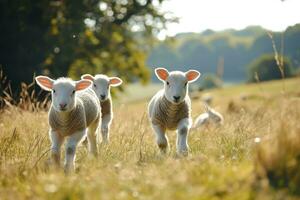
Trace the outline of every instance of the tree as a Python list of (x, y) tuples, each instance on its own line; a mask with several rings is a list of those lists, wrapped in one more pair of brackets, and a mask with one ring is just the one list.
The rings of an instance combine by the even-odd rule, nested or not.
[[(249, 65), (248, 70), (248, 78), (250, 82), (255, 82), (256, 80), (255, 75), (257, 72), (258, 77), (260, 81), (265, 81), (277, 79), (281, 79), (282, 75), (278, 66), (277, 65), (276, 61), (273, 54), (267, 54), (263, 55), (257, 59), (256, 59)], [(284, 77), (291, 77), (293, 74), (294, 69), (293, 68), (291, 63), (288, 58), (284, 58), (283, 63), (284, 69), (283, 67)]]
[[(165, 26), (165, 23), (172, 19), (164, 18), (164, 13), (159, 12), (152, 0), (113, 0), (80, 0), (76, 1), (66, 0), (42, 0), (38, 1), (30, 0), (19, 1), (3, 0), (0, 3), (0, 66), (11, 80), (14, 88), (22, 81), (27, 82), (31, 81), (34, 73), (50, 75), (55, 78), (61, 76), (71, 75), (74, 78), (79, 78), (81, 73), (104, 73), (117, 75), (126, 81), (133, 81), (138, 79), (144, 81), (149, 80), (149, 72), (145, 64), (146, 54), (145, 44), (148, 44), (152, 36)], [(160, 4), (163, 0), (158, 1)]]

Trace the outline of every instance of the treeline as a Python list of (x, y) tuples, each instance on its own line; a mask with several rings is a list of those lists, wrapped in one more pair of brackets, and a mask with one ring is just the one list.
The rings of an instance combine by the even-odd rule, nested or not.
[[(148, 81), (150, 77), (150, 73), (146, 65), (146, 50), (139, 47), (151, 41), (153, 37), (171, 18), (166, 19), (158, 7), (165, 0), (159, 0), (155, 2), (151, 0), (130, 0), (126, 1), (120, 0), (113, 1), (107, 0), (42, 0), (38, 1), (32, 0), (15, 1), (11, 0), (0, 0), (0, 67), (11, 82), (13, 89), (19, 88), (21, 82), (31, 83), (34, 74), (45, 74), (55, 78), (61, 76), (70, 76), (78, 79), (82, 73), (105, 73), (109, 75), (117, 75), (127, 82), (139, 80)], [(139, 31), (138, 38), (135, 31)], [(0, 84), (0, 97), (2, 91)]]
[[(254, 26), (239, 30), (228, 30), (217, 32), (210, 30), (205, 31), (201, 33), (185, 33), (176, 35), (175, 37), (159, 43), (154, 48), (148, 58), (148, 65), (152, 67), (161, 66), (167, 67), (169, 69), (177, 69), (186, 70), (192, 67), (196, 68), (203, 73), (217, 73), (219, 67), (224, 69), (221, 69), (224, 81), (229, 82), (238, 82), (247, 80), (248, 65), (254, 60), (264, 54), (273, 53), (272, 41), (268, 35), (268, 31), (258, 26)], [(300, 24), (298, 24), (287, 28), (283, 34), (279, 32), (272, 32), (274, 42), (279, 52), (283, 49), (283, 53), (291, 62), (294, 67), (299, 68), (300, 66)], [(152, 78), (155, 82), (155, 77)]]

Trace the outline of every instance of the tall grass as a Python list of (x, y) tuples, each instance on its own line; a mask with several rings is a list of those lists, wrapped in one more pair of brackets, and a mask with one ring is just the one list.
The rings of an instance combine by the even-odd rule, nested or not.
[[(1, 88), (0, 97), (0, 109), (2, 109), (6, 107), (16, 107), (23, 110), (32, 111), (47, 110), (45, 109), (49, 108), (50, 102), (50, 95), (49, 93), (45, 95), (41, 90), (36, 90), (35, 87), (35, 82), (33, 77), (33, 81), (29, 84), (27, 84), (23, 82), (20, 84), (20, 92), (17, 94), (12, 91), (10, 82), (9, 82), (2, 69), (0, 69), (0, 90)], [(38, 93), (36, 92), (39, 91)]]
[(260, 144), (257, 149), (256, 166), (256, 172), (259, 178), (266, 178), (271, 186), (275, 188), (287, 188), (291, 192), (296, 194), (300, 194), (300, 124), (294, 119), (299, 119), (300, 115), (299, 110), (300, 110), (300, 106), (299, 102), (295, 101), (281, 105), (282, 112), (277, 116), (280, 120), (278, 124), (275, 125), (276, 127), (274, 134), (271, 135)]
[(274, 58), (279, 69), (283, 80), (282, 82), (283, 98), (288, 98), (283, 100), (283, 103), (279, 105), (281, 112), (277, 117), (280, 119), (274, 134), (271, 135), (258, 146), (255, 159), (256, 173), (259, 179), (267, 179), (270, 186), (277, 188), (287, 188), (291, 193), (300, 194), (300, 126), (296, 119), (300, 117), (299, 112), (300, 107), (298, 101), (287, 103), (289, 100), (286, 91), (283, 60), (284, 36), (284, 31), (281, 36), (281, 52), (279, 57), (277, 48), (271, 33), (268, 34), (272, 42), (272, 46), (274, 51)]
[[(288, 97), (284, 98), (277, 93), (282, 83), (262, 83), (266, 94), (262, 96), (256, 85), (242, 86), (210, 91), (214, 98), (214, 104), (225, 117), (225, 124), (221, 128), (212, 127), (190, 132), (189, 143), (191, 154), (186, 158), (176, 158), (176, 133), (169, 132), (170, 150), (166, 156), (160, 156), (146, 113), (147, 101), (142, 101), (124, 105), (120, 101), (114, 110), (115, 115), (111, 130), (111, 143), (106, 146), (99, 146), (97, 159), (88, 158), (87, 149), (83, 146), (78, 147), (76, 160), (77, 166), (76, 173), (70, 176), (65, 176), (61, 170), (53, 171), (49, 166), (48, 161), (50, 144), (48, 134), (47, 112), (42, 109), (34, 112), (30, 109), (26, 110), (17, 105), (5, 106), (0, 113), (0, 199), (255, 199), (263, 195), (264, 199), (278, 198), (279, 192), (272, 190), (266, 190), (259, 183), (257, 187), (252, 186), (270, 178), (266, 175), (272, 170), (281, 169), (270, 163), (280, 163), (284, 157), (269, 156), (268, 151), (275, 149), (279, 151), (284, 148), (287, 156), (291, 145), (287, 142), (278, 143), (278, 148), (275, 144), (266, 145), (274, 136), (282, 132), (286, 135), (293, 133), (292, 141), (296, 141), (293, 137), (297, 135), (299, 125), (297, 125), (300, 114), (299, 99), (295, 85), (299, 85), (299, 80), (286, 80)], [(193, 118), (203, 111), (202, 102), (193, 100)], [(246, 90), (251, 93), (252, 97), (244, 101), (239, 100), (240, 93)], [(278, 170), (273, 177), (275, 181), (282, 173)], [(257, 138), (261, 139), (262, 143), (257, 143)], [(298, 148), (296, 142), (293, 148)], [(261, 178), (256, 181), (255, 176)]]

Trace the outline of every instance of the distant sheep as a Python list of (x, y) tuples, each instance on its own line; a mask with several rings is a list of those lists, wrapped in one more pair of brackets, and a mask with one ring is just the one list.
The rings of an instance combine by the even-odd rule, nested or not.
[(85, 74), (80, 78), (87, 80), (91, 80), (93, 83), (93, 89), (97, 95), (100, 101), (102, 115), (101, 120), (101, 124), (102, 142), (104, 143), (108, 143), (109, 141), (109, 129), (113, 118), (112, 101), (110, 91), (110, 86), (114, 87), (118, 86), (122, 84), (122, 80), (120, 78), (116, 77), (109, 77), (105, 75), (101, 74), (96, 75), (95, 77), (89, 74)]
[(166, 152), (168, 145), (168, 139), (166, 135), (166, 130), (177, 130), (177, 153), (181, 155), (188, 155), (188, 133), (192, 123), (191, 116), (190, 117), (191, 109), (191, 102), (187, 92), (188, 92), (188, 84), (195, 81), (199, 78), (200, 74), (197, 70), (189, 70), (188, 72), (174, 71), (169, 73), (166, 69), (162, 68), (155, 69), (155, 73), (159, 80), (164, 81), (164, 89), (163, 89), (156, 93), (156, 95), (152, 97), (148, 107), (149, 116), (151, 123), (153, 129), (156, 135), (156, 141), (159, 148), (162, 152)]
[(196, 119), (194, 123), (193, 128), (198, 128), (203, 126), (204, 125), (211, 123), (218, 125), (222, 125), (224, 121), (224, 119), (222, 115), (218, 112), (211, 108), (207, 105), (205, 103), (206, 112), (199, 115)]
[(58, 167), (60, 163), (60, 156), (61, 146), (65, 138), (66, 140), (66, 155), (64, 168), (66, 173), (72, 172), (75, 167), (75, 155), (77, 146), (85, 137), (87, 135), (89, 146), (89, 152), (94, 155), (97, 155), (96, 133), (101, 115), (101, 109), (99, 105), (99, 101), (94, 91), (88, 87), (93, 83), (88, 80), (73, 81), (67, 78), (60, 78), (56, 80), (53, 80), (45, 76), (38, 76), (36, 79), (37, 84), (43, 89), (47, 91), (51, 91), (52, 97), (52, 103), (49, 112), (49, 119), (50, 129), (49, 133), (52, 144), (51, 149), (51, 158)]
[(245, 93), (241, 93), (240, 95), (240, 99), (244, 101), (249, 99), (250, 95)]
[(201, 98), (203, 102), (209, 105), (211, 104), (213, 100), (213, 96), (211, 94), (207, 93), (203, 95), (202, 98)]

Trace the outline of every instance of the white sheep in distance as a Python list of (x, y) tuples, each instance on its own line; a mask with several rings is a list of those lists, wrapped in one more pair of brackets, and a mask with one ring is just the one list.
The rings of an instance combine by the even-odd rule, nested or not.
[(196, 119), (193, 125), (193, 129), (195, 129), (204, 126), (202, 125), (207, 125), (211, 123), (212, 123), (218, 126), (223, 124), (224, 123), (224, 119), (222, 115), (223, 114), (221, 114), (207, 105), (208, 104), (205, 104), (205, 108), (206, 112), (199, 115)]
[(95, 92), (100, 101), (102, 115), (101, 118), (101, 126), (102, 142), (104, 143), (108, 143), (109, 141), (109, 131), (111, 123), (113, 118), (112, 101), (110, 91), (110, 86), (114, 87), (118, 86), (122, 84), (122, 80), (120, 78), (116, 77), (109, 77), (105, 75), (101, 74), (96, 74), (98, 75), (93, 76), (89, 74), (81, 75), (81, 79), (86, 80), (91, 80), (93, 83), (93, 89)]
[(101, 116), (101, 109), (99, 105), (99, 101), (94, 91), (88, 87), (92, 86), (92, 82), (88, 80), (73, 81), (68, 78), (60, 78), (56, 80), (53, 80), (46, 76), (37, 76), (36, 79), (37, 84), (43, 89), (47, 91), (51, 91), (52, 101), (49, 113), (49, 121), (50, 129), (49, 133), (52, 145), (51, 148), (51, 159), (57, 167), (60, 165), (60, 154), (62, 143), (66, 138), (66, 153), (64, 169), (66, 173), (74, 171), (75, 165), (76, 147), (85, 137), (87, 135), (89, 146), (89, 152), (94, 155), (97, 155), (96, 132)]
[(154, 95), (151, 100), (148, 107), (149, 116), (151, 124), (156, 136), (156, 141), (158, 146), (162, 153), (165, 153), (168, 147), (168, 139), (166, 135), (166, 130), (177, 130), (177, 153), (180, 155), (188, 155), (188, 133), (191, 126), (192, 122), (190, 114), (191, 110), (191, 102), (190, 98), (188, 94), (188, 84), (195, 81), (199, 78), (200, 74), (197, 70), (190, 70), (186, 72), (177, 71), (173, 71), (169, 73), (167, 69), (161, 68), (156, 68), (155, 73), (159, 80), (164, 81), (164, 89), (161, 90)]

